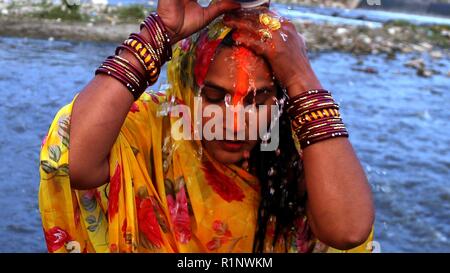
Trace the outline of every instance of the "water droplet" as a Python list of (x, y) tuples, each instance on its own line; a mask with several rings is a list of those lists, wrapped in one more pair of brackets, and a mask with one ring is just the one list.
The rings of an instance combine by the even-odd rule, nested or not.
[(226, 94), (224, 99), (225, 103), (226, 108), (227, 107), (230, 107), (231, 106), (232, 98), (231, 94), (227, 93), (229, 94)]
[(288, 35), (282, 32), (280, 32), (280, 34), (282, 38), (283, 41), (286, 42), (287, 42), (288, 38)]

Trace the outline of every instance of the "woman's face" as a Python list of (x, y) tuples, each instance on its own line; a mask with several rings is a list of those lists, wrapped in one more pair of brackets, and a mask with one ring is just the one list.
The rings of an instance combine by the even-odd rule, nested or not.
[[(215, 128), (215, 130), (223, 130), (224, 140), (207, 140), (203, 137), (202, 143), (207, 152), (217, 160), (223, 164), (237, 163), (249, 155), (251, 150), (257, 145), (258, 141), (254, 137), (250, 138), (250, 128), (255, 126), (249, 126), (249, 115), (245, 113), (245, 126), (241, 126), (244, 122), (236, 122), (237, 115), (233, 115), (235, 120), (231, 124), (225, 120), (226, 114), (226, 108), (230, 109), (230, 106), (247, 106), (255, 105), (257, 110), (262, 105), (266, 105), (268, 111), (256, 111), (259, 120), (259, 115), (267, 115), (266, 120), (266, 124), (256, 124), (259, 132), (259, 126), (268, 126), (270, 122), (270, 106), (275, 104), (276, 91), (276, 87), (272, 79), (272, 74), (268, 65), (263, 59), (255, 55), (250, 51), (241, 47), (220, 47), (218, 51), (211, 63), (204, 81), (204, 85), (201, 91), (203, 111), (206, 107), (213, 105), (218, 106), (222, 109), (223, 117), (222, 128)], [(208, 117), (202, 117), (203, 127), (214, 116)], [(237, 140), (239, 134), (245, 134), (245, 140)], [(234, 136), (233, 139), (226, 138), (227, 134)]]

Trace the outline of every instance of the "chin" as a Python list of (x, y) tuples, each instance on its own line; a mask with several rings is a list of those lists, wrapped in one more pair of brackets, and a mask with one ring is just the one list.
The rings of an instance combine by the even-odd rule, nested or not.
[(243, 152), (231, 152), (220, 149), (216, 149), (213, 151), (209, 153), (218, 161), (223, 164), (233, 164), (238, 162), (242, 160), (243, 158)]
[(236, 141), (221, 141), (216, 140), (212, 141), (208, 141), (203, 144), (208, 153), (215, 159), (219, 162), (225, 164), (232, 164), (237, 163), (243, 160), (244, 158), (245, 151), (250, 151), (256, 144), (256, 142), (250, 141), (245, 141), (236, 143)]
[(233, 164), (238, 162), (242, 160), (243, 158), (244, 153), (244, 149), (236, 149), (232, 150), (228, 149), (224, 144), (223, 146), (223, 141), (220, 141), (215, 140), (211, 141), (207, 141), (204, 143), (204, 147), (206, 150), (214, 159), (223, 164)]

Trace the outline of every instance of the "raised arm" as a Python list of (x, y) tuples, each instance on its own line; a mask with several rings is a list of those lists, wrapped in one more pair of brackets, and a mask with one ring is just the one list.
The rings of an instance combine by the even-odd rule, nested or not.
[[(109, 169), (108, 156), (134, 100), (133, 95), (121, 82), (114, 78), (103, 74), (97, 74), (79, 94), (74, 103), (71, 117), (69, 165), (70, 177), (72, 187), (76, 189), (91, 189), (105, 184), (109, 179)], [(173, 44), (199, 30), (205, 26), (216, 17), (223, 13), (240, 7), (240, 5), (228, 0), (217, 1), (205, 8), (200, 6), (196, 1), (186, 0), (160, 0), (158, 3), (157, 12), (163, 23)], [(145, 76), (145, 68), (131, 52), (124, 50), (118, 55), (130, 62)], [(144, 27), (140, 34), (149, 42), (151, 38), (149, 32)]]
[[(308, 195), (307, 212), (310, 225), (315, 235), (323, 242), (335, 248), (342, 249), (351, 249), (365, 242), (369, 235), (374, 221), (374, 211), (371, 190), (364, 172), (348, 138), (341, 137), (327, 139), (310, 145), (305, 141), (302, 146), (306, 185)], [(304, 40), (297, 32), (293, 24), (287, 21), (281, 23), (271, 22), (270, 17), (277, 16), (266, 10), (268, 24), (264, 25), (264, 19), (257, 15), (237, 16), (232, 15), (226, 16), (225, 21), (229, 26), (238, 29), (234, 37), (241, 43), (265, 58), (269, 62), (276, 77), (287, 89), (290, 98), (297, 98), (296, 102), (297, 106), (305, 107), (308, 96), (306, 92), (312, 90), (323, 89), (312, 68), (308, 59)], [(332, 129), (328, 125), (316, 130), (318, 136), (315, 140), (326, 135), (325, 127), (328, 131), (336, 130), (344, 135), (340, 119), (334, 119), (338, 129)], [(298, 129), (297, 135), (301, 141), (304, 136), (306, 123), (300, 126), (296, 125)], [(327, 94), (322, 92), (321, 99), (328, 103), (333, 98), (326, 98)], [(268, 29), (270, 35), (262, 30)], [(296, 114), (305, 112), (296, 110)], [(296, 117), (305, 117), (300, 115)]]

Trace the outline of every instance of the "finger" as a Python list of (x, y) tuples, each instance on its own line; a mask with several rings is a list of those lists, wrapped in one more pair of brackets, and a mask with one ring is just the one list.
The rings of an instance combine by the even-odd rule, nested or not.
[(237, 45), (241, 45), (249, 49), (255, 53), (256, 54), (265, 57), (270, 46), (270, 42), (268, 41), (265, 42), (261, 41), (261, 37), (253, 32), (242, 30), (238, 30), (233, 33), (233, 39), (236, 43)]
[(219, 16), (227, 12), (228, 12), (239, 9), (241, 6), (239, 3), (232, 0), (219, 0), (213, 2), (207, 7), (204, 10), (204, 20), (209, 23), (210, 22)]
[(224, 19), (224, 24), (229, 27), (232, 28), (244, 31), (256, 33), (258, 30), (262, 28), (262, 26), (257, 22), (244, 18), (238, 18), (230, 17), (227, 15)]

